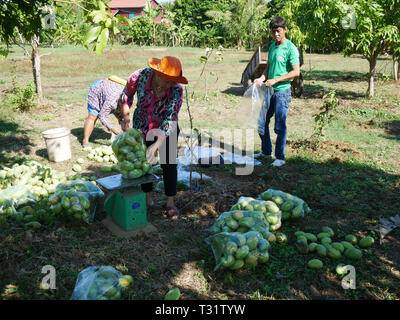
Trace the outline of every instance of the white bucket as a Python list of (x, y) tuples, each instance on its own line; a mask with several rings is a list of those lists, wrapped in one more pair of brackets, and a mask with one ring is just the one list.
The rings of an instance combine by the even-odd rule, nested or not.
[(48, 157), (50, 161), (58, 162), (70, 159), (71, 158), (70, 135), (70, 130), (67, 128), (54, 128), (56, 129), (51, 129), (41, 132), (45, 140), (48, 153)]

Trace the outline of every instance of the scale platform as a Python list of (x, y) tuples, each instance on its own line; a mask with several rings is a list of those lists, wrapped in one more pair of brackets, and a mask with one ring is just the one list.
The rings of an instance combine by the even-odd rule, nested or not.
[(144, 192), (141, 191), (140, 185), (160, 181), (159, 177), (155, 175), (146, 175), (137, 179), (126, 179), (120, 174), (97, 179), (96, 181), (99, 185), (111, 193), (106, 198), (104, 204), (105, 211), (107, 212), (107, 218), (109, 218), (125, 231), (130, 231), (134, 229), (142, 229), (148, 226), (147, 219), (146, 197)]
[(121, 174), (117, 174), (119, 175), (115, 175), (102, 178), (96, 180), (96, 182), (100, 185), (105, 189), (109, 191), (118, 190), (128, 188), (136, 187), (142, 184), (148, 183), (155, 182), (159, 181), (160, 179), (158, 176), (149, 174), (141, 177), (137, 179), (129, 179), (123, 178)]

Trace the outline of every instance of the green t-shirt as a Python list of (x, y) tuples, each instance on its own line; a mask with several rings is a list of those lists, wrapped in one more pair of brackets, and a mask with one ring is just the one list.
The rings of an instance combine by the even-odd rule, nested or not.
[[(299, 64), (299, 52), (296, 46), (288, 39), (282, 44), (277, 46), (275, 42), (270, 45), (269, 49), (268, 58), (269, 68), (268, 79), (273, 79), (286, 74), (292, 71), (292, 66)], [(291, 87), (290, 80), (288, 81), (279, 82), (273, 85), (274, 90), (279, 91), (285, 90)]]

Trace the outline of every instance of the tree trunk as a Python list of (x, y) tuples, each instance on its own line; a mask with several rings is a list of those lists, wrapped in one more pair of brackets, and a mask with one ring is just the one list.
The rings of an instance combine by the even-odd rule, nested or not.
[(41, 83), (40, 66), (39, 45), (39, 37), (36, 35), (34, 35), (31, 40), (32, 52), (31, 59), (32, 63), (32, 67), (34, 80), (36, 92), (39, 96), (41, 99), (42, 95), (42, 87)]
[(369, 80), (367, 92), (367, 97), (370, 98), (374, 96), (374, 87), (375, 75), (376, 69), (377, 55), (374, 54), (368, 59), (369, 63)]
[(394, 79), (395, 81), (399, 81), (400, 74), (399, 61), (396, 57), (393, 57), (393, 69)]

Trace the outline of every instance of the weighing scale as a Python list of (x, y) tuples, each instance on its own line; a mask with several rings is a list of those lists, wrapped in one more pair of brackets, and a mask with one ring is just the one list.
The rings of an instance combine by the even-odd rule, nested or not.
[(159, 176), (148, 174), (137, 179), (129, 179), (123, 178), (121, 174), (120, 174), (97, 179), (96, 182), (107, 191), (112, 192), (105, 198), (104, 207), (107, 214), (107, 218), (111, 217), (112, 220), (125, 231), (128, 231), (136, 228), (147, 227), (147, 222), (146, 197), (144, 192), (141, 191), (140, 186), (142, 184), (160, 181)]

